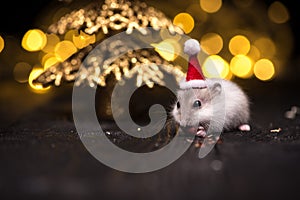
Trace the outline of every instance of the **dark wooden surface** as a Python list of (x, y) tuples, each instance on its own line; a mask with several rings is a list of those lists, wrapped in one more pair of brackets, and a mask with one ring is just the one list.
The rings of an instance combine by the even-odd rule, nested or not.
[[(292, 120), (284, 118), (284, 112), (299, 102), (299, 97), (293, 93), (296, 86), (287, 82), (275, 81), (271, 83), (264, 83), (249, 80), (240, 82), (252, 99), (252, 119), (251, 124), (253, 129), (250, 133), (230, 132), (221, 134), (221, 141), (209, 155), (202, 159), (198, 158), (198, 149), (193, 144), (182, 157), (170, 165), (158, 171), (142, 174), (129, 174), (111, 169), (94, 158), (85, 148), (78, 136), (72, 119), (71, 100), (72, 92), (71, 87), (57, 88), (53, 97), (21, 115), (17, 118), (13, 118), (14, 110), (2, 109), (2, 115), (11, 120), (1, 124), (0, 135), (0, 193), (1, 199), (153, 199), (279, 199), (299, 199), (298, 187), (300, 182), (300, 116)], [(132, 144), (129, 138), (115, 134), (116, 139), (123, 144)], [(115, 124), (105, 123), (106, 127), (114, 134)], [(216, 170), (211, 164), (216, 161), (222, 164), (221, 168)], [(147, 148), (150, 143), (138, 146), (137, 148)], [(273, 133), (269, 131), (280, 128), (280, 133)]]

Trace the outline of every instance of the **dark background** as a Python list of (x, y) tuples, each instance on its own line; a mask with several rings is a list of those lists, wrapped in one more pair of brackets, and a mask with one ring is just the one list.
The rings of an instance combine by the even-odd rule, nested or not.
[[(37, 26), (37, 17), (40, 17), (43, 10), (47, 11), (47, 7), (49, 8), (62, 5), (67, 4), (62, 1), (54, 0), (42, 0), (44, 1), (36, 0), (29, 0), (27, 1), (21, 1), (17, 2), (11, 1), (5, 1), (5, 5), (2, 5), (0, 9), (0, 22), (1, 26), (0, 29), (0, 33), (3, 35), (7, 34), (16, 35), (22, 36), (28, 29)], [(300, 32), (300, 21), (299, 23), (300, 16), (298, 6), (296, 5), (296, 1), (286, 0), (280, 0), (288, 9), (290, 13), (290, 19), (288, 23), (290, 24), (295, 36), (299, 36)], [(298, 37), (295, 37), (295, 43), (296, 43), (295, 47), (294, 56), (298, 55), (300, 50), (299, 44), (300, 44)], [(262, 0), (259, 2), (265, 2), (266, 5), (270, 5), (272, 3), (276, 1), (272, 0)], [(91, 0), (83, 1), (80, 2), (88, 2)], [(171, 3), (173, 1), (165, 0)]]
[[(27, 1), (21, 1), (17, 2), (11, 1), (6, 1), (5, 6), (1, 6), (0, 11), (0, 34), (4, 37), (10, 36), (14, 36), (20, 40), (25, 33), (28, 29), (41, 27), (41, 18), (43, 18), (43, 13), (47, 13), (52, 9), (58, 9), (63, 6), (71, 5), (68, 1), (48, 0), (38, 1), (40, 0), (31, 0)], [(298, 8), (295, 1), (283, 0), (279, 2), (281, 2), (286, 6), (289, 11), (290, 19), (287, 23), (289, 24), (292, 31), (294, 35), (294, 44), (291, 56), (290, 65), (288, 71), (287, 79), (293, 78), (297, 79), (299, 70), (297, 66), (299, 62), (300, 46), (300, 16)], [(91, 0), (76, 0), (71, 2), (76, 6), (76, 2), (85, 4)], [(264, 2), (266, 6), (272, 4), (276, 0), (265, 0), (263, 1), (259, 1), (259, 3)], [(170, 6), (172, 4), (172, 0), (165, 0), (165, 2), (170, 2)], [(6, 78), (2, 74), (2, 78)], [(43, 28), (46, 28), (46, 24)]]

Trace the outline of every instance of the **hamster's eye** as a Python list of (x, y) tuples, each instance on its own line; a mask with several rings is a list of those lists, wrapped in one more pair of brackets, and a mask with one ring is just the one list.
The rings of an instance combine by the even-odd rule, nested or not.
[(181, 108), (180, 107), (180, 104), (178, 100), (177, 105), (177, 109)]
[(200, 100), (196, 100), (193, 104), (193, 107), (197, 108), (201, 107), (201, 103)]

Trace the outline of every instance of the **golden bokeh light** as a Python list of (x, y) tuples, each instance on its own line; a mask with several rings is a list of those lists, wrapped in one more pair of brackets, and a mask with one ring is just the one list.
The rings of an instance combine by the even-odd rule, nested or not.
[(232, 38), (231, 39), (229, 43), (229, 51), (230, 51), (232, 55), (247, 55), (250, 49), (250, 41), (245, 36), (241, 35), (237, 35)]
[(247, 56), (253, 60), (254, 61), (258, 60), (259, 58), (260, 60), (261, 55), (260, 57), (260, 52), (258, 48), (256, 46), (252, 45), (251, 45), (250, 49), (247, 55)]
[(194, 26), (194, 20), (192, 16), (190, 14), (186, 13), (180, 13), (176, 15), (173, 20), (173, 24), (179, 27), (187, 34), (191, 32), (193, 30)]
[(75, 46), (79, 49), (81, 49), (87, 46), (96, 42), (96, 36), (95, 34), (91, 35), (87, 34), (82, 31), (81, 30), (79, 35), (75, 35), (74, 33), (73, 38), (73, 42)]
[(34, 85), (33, 80), (36, 78), (43, 72), (45, 71), (41, 68), (38, 68), (34, 67), (30, 73), (28, 80), (28, 83), (31, 89), (36, 93), (42, 94), (43, 93), (47, 92), (51, 87), (52, 86), (44, 87), (40, 84), (35, 84)]
[(20, 62), (16, 64), (13, 71), (14, 78), (17, 82), (22, 83), (26, 83), (28, 80), (29, 75), (31, 71), (31, 65), (25, 62)]
[(208, 57), (207, 57), (203, 63), (202, 66), (203, 73), (205, 77), (212, 78), (219, 78), (230, 79), (230, 72), (229, 65), (223, 58), (218, 55), (212, 55)]
[(42, 30), (38, 29), (31, 29), (26, 32), (23, 37), (22, 40), (21, 44), (24, 49), (31, 52), (38, 51), (44, 48), (47, 43), (47, 38), (45, 34)]
[(288, 9), (280, 2), (279, 1), (275, 1), (269, 6), (268, 11), (268, 16), (271, 21), (278, 24), (286, 23), (288, 21), (290, 17)]
[(172, 61), (176, 59), (180, 50), (180, 46), (176, 40), (171, 39), (167, 39), (157, 44), (151, 44), (155, 49), (164, 59), (168, 61)]
[(259, 79), (263, 81), (265, 81), (269, 80), (273, 78), (275, 74), (275, 70), (274, 65), (270, 60), (266, 59), (259, 59), (254, 65), (254, 75)]
[(51, 33), (53, 34), (46, 34), (47, 39), (47, 43), (43, 49), (42, 50), (42, 51), (47, 53), (54, 52), (54, 47), (55, 49), (56, 44), (60, 42), (60, 38), (55, 34)]
[(5, 44), (4, 40), (0, 34), (0, 54), (4, 48)]
[(200, 0), (200, 5), (201, 9), (207, 12), (208, 13), (214, 13), (218, 11), (222, 6), (222, 0)]
[(207, 33), (201, 38), (200, 42), (202, 50), (206, 53), (210, 55), (217, 54), (222, 50), (223, 46), (223, 40), (221, 36), (219, 34), (215, 33)]
[(43, 67), (44, 65), (44, 70), (45, 70), (54, 65), (58, 63), (59, 63), (59, 61), (56, 56), (54, 56), (47, 58), (45, 61)]
[(78, 31), (73, 29), (72, 29), (68, 31), (67, 31), (64, 36), (64, 40), (73, 41), (73, 37), (74, 35), (78, 35)]
[(250, 58), (244, 55), (237, 55), (233, 57), (230, 62), (230, 69), (233, 74), (238, 77), (243, 78), (248, 78), (252, 76), (253, 72), (253, 66), (252, 62)]
[(42, 65), (43, 67), (45, 63), (49, 58), (54, 57), (55, 57), (55, 56), (54, 52), (49, 52), (51, 53), (44, 54), (40, 54), (41, 58), (40, 57), (40, 62)]
[(276, 53), (276, 46), (275, 44), (270, 38), (266, 37), (262, 37), (256, 40), (255, 40), (254, 44), (259, 50), (261, 54), (261, 57), (270, 59), (274, 57)]
[(57, 59), (58, 60), (62, 62), (69, 58), (71, 56), (78, 51), (74, 44), (70, 41), (65, 40), (60, 42), (55, 46), (54, 52)]

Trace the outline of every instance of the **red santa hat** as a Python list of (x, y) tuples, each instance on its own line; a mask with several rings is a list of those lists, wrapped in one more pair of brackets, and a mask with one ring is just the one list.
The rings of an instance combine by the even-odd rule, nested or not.
[(203, 75), (201, 67), (198, 61), (198, 60), (197, 56), (201, 49), (200, 50), (200, 45), (198, 41), (194, 39), (188, 39), (184, 44), (184, 54), (185, 52), (189, 56), (189, 60), (187, 74), (185, 80), (181, 81), (179, 85), (181, 89), (198, 88), (207, 88), (206, 84), (204, 75)]

